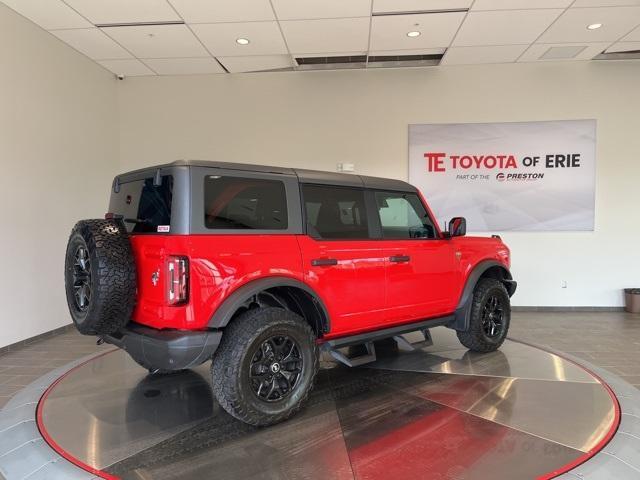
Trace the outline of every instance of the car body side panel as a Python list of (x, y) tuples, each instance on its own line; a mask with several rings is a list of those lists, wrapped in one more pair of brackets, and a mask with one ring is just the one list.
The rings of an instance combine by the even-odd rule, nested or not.
[[(425, 304), (416, 307), (404, 306), (400, 317), (394, 315), (395, 307), (391, 308), (385, 302), (383, 242), (387, 247), (393, 247), (394, 241), (336, 242), (330, 245), (332, 251), (323, 251), (312, 238), (303, 235), (135, 235), (131, 236), (138, 276), (138, 300), (132, 319), (137, 323), (159, 329), (199, 330), (207, 328), (210, 318), (228, 297), (240, 287), (258, 279), (273, 277), (286, 277), (302, 282), (312, 290), (327, 307), (332, 327), (326, 338), (333, 338), (453, 313), (461, 296), (467, 279), (473, 270), (483, 260), (493, 260), (508, 268), (508, 250), (500, 240), (491, 238), (458, 237), (449, 240), (454, 258), (453, 270), (446, 279), (452, 283), (451, 296), (445, 309), (440, 302), (432, 311), (425, 311)], [(185, 255), (189, 257), (190, 285), (189, 303), (179, 306), (168, 306), (165, 299), (166, 283), (165, 263), (168, 255)], [(310, 261), (324, 256), (340, 257), (338, 266), (312, 267)], [(305, 259), (301, 252), (299, 242), (308, 243)], [(429, 288), (429, 285), (419, 285), (414, 289)], [(403, 241), (398, 241), (397, 249), (404, 247)], [(158, 277), (155, 286), (153, 280), (154, 273)]]
[[(234, 290), (251, 281), (272, 276), (288, 277), (299, 280), (303, 279), (301, 257), (295, 235), (216, 235), (132, 235), (132, 244), (135, 256), (138, 275), (138, 301), (132, 318), (135, 322), (158, 329), (164, 328), (194, 330), (206, 328), (211, 315)], [(179, 306), (167, 306), (165, 299), (166, 282), (165, 263), (168, 255), (184, 255), (189, 257), (189, 303)], [(154, 286), (152, 279), (155, 272), (159, 279)]]

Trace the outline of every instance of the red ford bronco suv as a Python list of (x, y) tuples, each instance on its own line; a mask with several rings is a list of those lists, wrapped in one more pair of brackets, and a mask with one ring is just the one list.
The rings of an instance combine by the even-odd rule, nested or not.
[(418, 189), (399, 180), (297, 169), (201, 161), (181, 161), (118, 175), (113, 182), (109, 210), (104, 219), (79, 221), (72, 230), (66, 251), (65, 276), (67, 303), (77, 330), (126, 350), (136, 362), (153, 373), (167, 373), (196, 366), (211, 359), (212, 389), (220, 404), (232, 415), (252, 425), (269, 425), (283, 420), (298, 410), (308, 395), (318, 369), (320, 353), (324, 351), (350, 366), (376, 360), (376, 347), (402, 341), (406, 332), (420, 331), (428, 338), (428, 329), (439, 325), (455, 329), (462, 344), (473, 351), (488, 352), (498, 349), (507, 335), (510, 318), (510, 297), (517, 287), (510, 274), (510, 251), (500, 238), (467, 238), (464, 218), (451, 219), (447, 233), (440, 230)]

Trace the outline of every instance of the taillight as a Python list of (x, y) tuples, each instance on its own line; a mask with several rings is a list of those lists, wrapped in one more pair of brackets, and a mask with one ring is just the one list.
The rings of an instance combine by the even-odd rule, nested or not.
[(166, 277), (167, 281), (166, 289), (167, 301), (169, 305), (177, 305), (185, 303), (188, 301), (188, 258), (181, 256), (169, 256), (166, 263), (167, 273)]

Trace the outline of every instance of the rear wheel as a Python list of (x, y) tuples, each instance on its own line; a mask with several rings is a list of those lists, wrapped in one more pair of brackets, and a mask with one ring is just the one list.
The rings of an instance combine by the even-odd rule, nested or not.
[(311, 390), (318, 368), (318, 350), (315, 336), (310, 326), (299, 316), (290, 311), (279, 308), (258, 308), (243, 313), (226, 327), (221, 343), (213, 358), (211, 371), (213, 391), (221, 406), (230, 414), (246, 423), (257, 426), (265, 426), (283, 421), (299, 410)]
[(474, 290), (470, 315), (469, 327), (467, 331), (458, 331), (457, 335), (461, 343), (472, 351), (481, 352), (489, 352), (497, 350), (505, 340), (508, 332), (510, 321), (510, 299), (504, 284), (498, 280), (490, 278), (481, 278)]

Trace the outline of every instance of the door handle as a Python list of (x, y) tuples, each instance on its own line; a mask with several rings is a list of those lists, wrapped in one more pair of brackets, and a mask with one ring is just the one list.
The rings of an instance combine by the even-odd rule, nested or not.
[(338, 260), (333, 258), (322, 258), (318, 259), (314, 259), (311, 261), (311, 265), (314, 266), (331, 266), (336, 265), (338, 264)]
[(410, 256), (406, 255), (394, 255), (396, 256), (392, 256), (388, 259), (392, 262), (397, 263), (405, 263), (410, 261)]

